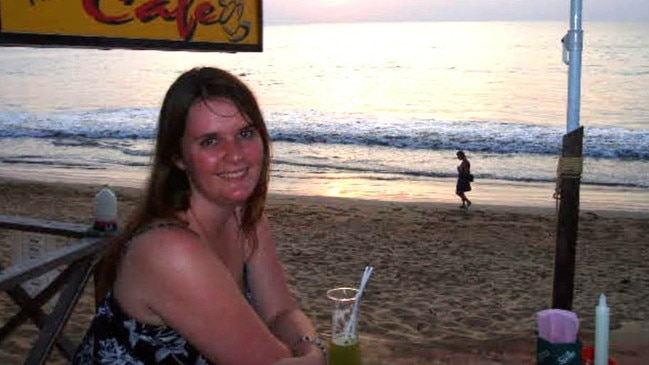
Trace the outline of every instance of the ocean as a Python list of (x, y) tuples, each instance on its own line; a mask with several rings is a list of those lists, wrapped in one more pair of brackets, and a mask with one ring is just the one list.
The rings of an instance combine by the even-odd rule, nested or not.
[[(425, 22), (274, 25), (264, 27), (263, 53), (221, 53), (0, 47), (0, 175), (43, 180), (85, 182), (141, 187), (148, 170), (158, 109), (167, 87), (183, 70), (202, 65), (218, 66), (239, 75), (258, 95), (274, 143), (271, 192), (304, 195), (319, 195), (402, 201), (455, 201), (456, 149), (466, 150), (476, 179), (471, 196), (475, 203), (554, 206), (552, 195), (567, 117), (568, 66), (563, 63), (561, 39), (570, 27), (567, 22)], [(580, 119), (584, 132), (583, 204), (613, 210), (649, 211), (649, 23), (590, 23), (585, 20)]]

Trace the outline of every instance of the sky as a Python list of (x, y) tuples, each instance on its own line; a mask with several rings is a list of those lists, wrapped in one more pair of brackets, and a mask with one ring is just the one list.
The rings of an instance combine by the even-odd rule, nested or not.
[[(570, 21), (571, 0), (263, 0), (264, 22), (270, 24), (335, 22), (384, 21), (527, 21), (531, 20), (548, 21)], [(583, 0), (582, 21), (636, 21), (649, 22), (649, 0)]]

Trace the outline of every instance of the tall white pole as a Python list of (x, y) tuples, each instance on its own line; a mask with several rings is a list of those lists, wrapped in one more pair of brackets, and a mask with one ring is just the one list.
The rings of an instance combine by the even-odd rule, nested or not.
[(582, 57), (583, 42), (582, 19), (582, 0), (571, 0), (570, 30), (563, 40), (564, 54), (564, 62), (569, 65), (567, 121), (567, 132), (569, 133), (580, 127), (580, 96)]

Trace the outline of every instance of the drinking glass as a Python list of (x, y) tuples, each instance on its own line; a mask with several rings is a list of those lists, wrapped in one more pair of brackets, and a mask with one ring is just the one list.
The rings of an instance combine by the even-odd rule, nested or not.
[(327, 292), (327, 296), (333, 303), (331, 335), (331, 340), (329, 346), (329, 356), (328, 365), (361, 365), (361, 353), (359, 340), (355, 324), (350, 327), (348, 324), (350, 322), (357, 292), (359, 291), (354, 288), (341, 287), (332, 289)]

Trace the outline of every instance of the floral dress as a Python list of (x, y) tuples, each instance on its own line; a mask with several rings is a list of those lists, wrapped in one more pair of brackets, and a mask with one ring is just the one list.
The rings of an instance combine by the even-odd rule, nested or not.
[[(131, 365), (166, 364), (191, 364), (195, 365), (210, 364), (194, 347), (173, 328), (163, 325), (153, 325), (142, 323), (128, 316), (122, 309), (110, 290), (98, 308), (89, 329), (84, 337), (73, 358), (71, 364), (75, 365), (98, 364)], [(244, 293), (249, 304), (253, 302), (247, 279), (247, 270), (244, 264), (243, 280), (244, 284)]]
[(150, 325), (139, 322), (125, 314), (110, 291), (99, 307), (88, 331), (72, 360), (72, 364), (104, 364), (127, 365), (166, 364), (210, 364), (207, 360), (185, 339), (175, 330), (167, 326)]

